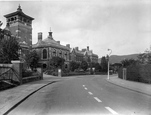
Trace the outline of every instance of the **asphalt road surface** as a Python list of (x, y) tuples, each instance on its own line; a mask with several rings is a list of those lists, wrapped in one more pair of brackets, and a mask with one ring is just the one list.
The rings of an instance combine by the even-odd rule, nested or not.
[(91, 114), (92, 115), (151, 115), (151, 97), (146, 95), (129, 90), (115, 85), (110, 83), (106, 81), (106, 76), (95, 75), (93, 76), (86, 76), (72, 77), (68, 79), (64, 79), (50, 85), (40, 90), (28, 98), (22, 103), (10, 112), (9, 115), (58, 115), (62, 114), (67, 115), (79, 114), (83, 115), (83, 114), (87, 115)]

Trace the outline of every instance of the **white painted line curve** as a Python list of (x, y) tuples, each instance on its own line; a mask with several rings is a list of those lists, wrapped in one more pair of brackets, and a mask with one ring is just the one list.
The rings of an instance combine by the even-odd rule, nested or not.
[(104, 107), (113, 114), (116, 115), (118, 115), (118, 113), (109, 107)]

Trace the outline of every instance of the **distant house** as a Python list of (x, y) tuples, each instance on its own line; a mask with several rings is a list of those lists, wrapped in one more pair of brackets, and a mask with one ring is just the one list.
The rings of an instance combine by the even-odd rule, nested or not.
[(84, 53), (78, 49), (78, 47), (74, 48), (73, 47), (70, 51), (70, 61), (72, 61), (79, 62), (79, 63), (83, 61), (84, 61)]
[(85, 61), (89, 63), (89, 62), (98, 63), (98, 55), (94, 54), (92, 50), (89, 50), (89, 46), (87, 46), (87, 49), (78, 50), (80, 49), (77, 47), (71, 49), (70, 52), (70, 59), (71, 61), (80, 62)]

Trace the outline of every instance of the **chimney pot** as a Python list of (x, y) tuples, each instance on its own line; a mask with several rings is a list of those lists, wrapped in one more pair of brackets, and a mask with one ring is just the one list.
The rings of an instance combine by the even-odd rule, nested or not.
[(38, 41), (42, 41), (42, 32), (39, 32), (38, 35)]
[(70, 44), (66, 44), (66, 47), (70, 48)]
[(87, 46), (87, 50), (89, 51), (89, 46)]

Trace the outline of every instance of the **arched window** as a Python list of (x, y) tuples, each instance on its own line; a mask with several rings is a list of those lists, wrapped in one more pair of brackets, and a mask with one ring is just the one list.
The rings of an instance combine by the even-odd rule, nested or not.
[(47, 50), (45, 49), (43, 49), (43, 59), (47, 59)]

